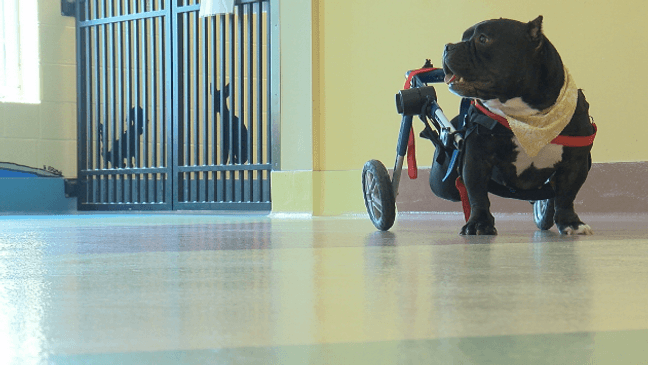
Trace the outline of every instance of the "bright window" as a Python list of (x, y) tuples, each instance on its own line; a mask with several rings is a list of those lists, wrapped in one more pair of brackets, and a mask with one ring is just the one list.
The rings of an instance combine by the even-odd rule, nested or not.
[(40, 103), (40, 79), (38, 46), (39, 48), (37, 9), (37, 0), (0, 0), (0, 102)]

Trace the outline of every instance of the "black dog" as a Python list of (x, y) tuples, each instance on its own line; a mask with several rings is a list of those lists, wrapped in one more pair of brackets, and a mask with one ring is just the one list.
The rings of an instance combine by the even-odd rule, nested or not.
[[(222, 131), (222, 151), (221, 164), (227, 164), (231, 152), (232, 158), (231, 162), (235, 164), (241, 164), (247, 162), (248, 158), (247, 153), (247, 148), (248, 132), (246, 127), (241, 121), (239, 117), (235, 115), (232, 116), (228, 107), (227, 102), (224, 102), (224, 108), (221, 112), (221, 100), (229, 98), (230, 90), (228, 83), (223, 90), (216, 89), (214, 96), (214, 105), (215, 111), (221, 115)], [(232, 143), (230, 152), (230, 137)]]
[[(125, 168), (130, 158), (131, 166), (135, 166), (136, 148), (139, 145), (140, 137), (143, 134), (145, 126), (149, 123), (144, 119), (144, 112), (142, 108), (138, 106), (130, 109), (127, 125), (127, 129), (124, 129), (120, 137), (115, 139), (112, 144), (112, 149), (108, 151), (104, 157), (106, 161), (110, 162), (114, 168)], [(99, 123), (99, 136), (103, 144), (103, 124)], [(121, 140), (121, 152), (119, 149)]]
[[(446, 74), (445, 80), (452, 92), (463, 97), (475, 99), (477, 105), (473, 105), (466, 121), (467, 127), (462, 174), (471, 206), (471, 215), (461, 234), (497, 234), (488, 196), (488, 183), (492, 180), (511, 189), (529, 190), (541, 187), (549, 180), (555, 191), (555, 222), (561, 234), (592, 234), (591, 228), (580, 220), (573, 207), (576, 195), (586, 179), (591, 161), (590, 156), (591, 143), (574, 147), (556, 144), (555, 136), (592, 136), (596, 133), (588, 113), (589, 106), (581, 90), (576, 89), (557, 51), (542, 32), (542, 16), (528, 23), (505, 19), (491, 20), (478, 23), (465, 32), (460, 43), (446, 45), (443, 57), (443, 67)], [(502, 123), (477, 123), (479, 110), (494, 118), (504, 119)], [(501, 124), (509, 124), (510, 130)]]

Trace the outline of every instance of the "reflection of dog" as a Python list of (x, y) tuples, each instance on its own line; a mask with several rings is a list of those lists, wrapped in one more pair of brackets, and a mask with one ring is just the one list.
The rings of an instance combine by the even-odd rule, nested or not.
[[(228, 161), (230, 153), (232, 154), (232, 163), (244, 163), (248, 161), (247, 150), (247, 146), (248, 132), (246, 127), (237, 116), (231, 115), (226, 101), (224, 101), (224, 109), (221, 113), (221, 98), (227, 99), (230, 94), (229, 83), (221, 90), (216, 90), (214, 97), (214, 104), (215, 112), (221, 114), (222, 132), (222, 152), (221, 163), (225, 165)], [(230, 150), (230, 137), (232, 144)]]
[[(131, 108), (129, 114), (127, 129), (124, 129), (120, 137), (114, 140), (112, 144), (112, 149), (107, 152), (104, 158), (112, 164), (114, 168), (125, 168), (130, 157), (131, 166), (135, 166), (136, 146), (139, 145), (140, 136), (143, 134), (145, 126), (148, 122), (144, 119), (144, 113), (142, 108), (138, 106), (137, 108)], [(99, 123), (99, 136), (103, 144), (103, 125)], [(119, 150), (120, 140), (121, 142), (121, 151)]]
[[(462, 173), (472, 210), (468, 222), (462, 229), (461, 234), (496, 234), (487, 188), (490, 179), (512, 190), (537, 189), (549, 180), (556, 191), (554, 221), (562, 234), (592, 234), (590, 227), (581, 221), (574, 210), (574, 200), (588, 174), (591, 144), (595, 130), (588, 113), (589, 106), (581, 90), (576, 88), (557, 51), (542, 32), (542, 16), (533, 21), (526, 23), (505, 19), (491, 20), (476, 24), (465, 32), (461, 43), (446, 45), (443, 60), (446, 82), (453, 94), (476, 99), (477, 105), (472, 106), (467, 119), (464, 158)], [(578, 139), (581, 144), (562, 144), (555, 142), (564, 137), (572, 141)], [(576, 138), (566, 136), (582, 136)]]

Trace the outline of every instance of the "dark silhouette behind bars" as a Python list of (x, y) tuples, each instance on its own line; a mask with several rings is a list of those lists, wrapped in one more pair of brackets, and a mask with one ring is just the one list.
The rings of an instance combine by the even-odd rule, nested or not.
[[(112, 144), (112, 149), (108, 150), (104, 157), (106, 161), (110, 162), (113, 168), (123, 168), (127, 167), (128, 159), (131, 159), (131, 166), (135, 166), (136, 148), (139, 145), (140, 137), (143, 134), (145, 126), (149, 123), (145, 119), (143, 109), (139, 106), (130, 109), (127, 126), (123, 131), (120, 137), (115, 139)], [(99, 123), (99, 136), (102, 143), (104, 143), (103, 136), (103, 124)], [(119, 151), (120, 142), (121, 140), (121, 151)]]
[[(240, 164), (247, 162), (248, 158), (247, 147), (248, 132), (246, 126), (243, 124), (238, 116), (231, 116), (230, 111), (226, 102), (224, 102), (224, 109), (221, 113), (221, 97), (228, 99), (230, 92), (229, 84), (224, 87), (224, 92), (217, 89), (214, 96), (214, 104), (215, 112), (221, 115), (222, 133), (221, 164), (228, 164), (230, 153), (232, 157), (231, 163)], [(130, 109), (127, 126), (123, 131), (120, 137), (115, 139), (112, 144), (112, 148), (107, 151), (103, 158), (115, 168), (126, 168), (130, 158), (131, 166), (135, 166), (136, 152), (136, 148), (139, 144), (140, 138), (148, 122), (144, 117), (144, 112), (142, 108), (138, 106)], [(103, 134), (103, 124), (100, 122), (98, 132), (102, 144), (104, 143)], [(121, 152), (120, 149), (120, 140), (121, 142)], [(232, 144), (230, 147), (230, 138)]]
[[(247, 162), (248, 158), (247, 153), (248, 132), (246, 127), (235, 114), (231, 120), (230, 111), (226, 101), (223, 101), (224, 109), (221, 113), (221, 98), (227, 99), (230, 94), (229, 84), (227, 84), (222, 91), (217, 89), (214, 95), (214, 104), (215, 112), (221, 114), (222, 132), (222, 145), (221, 164), (227, 164), (231, 152), (232, 158), (231, 163), (240, 164)], [(230, 131), (231, 135), (232, 145), (230, 150)]]

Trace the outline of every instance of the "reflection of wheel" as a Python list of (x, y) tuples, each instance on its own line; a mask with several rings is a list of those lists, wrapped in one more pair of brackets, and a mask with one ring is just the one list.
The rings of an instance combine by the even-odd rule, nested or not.
[(362, 176), (363, 193), (366, 207), (372, 222), (379, 230), (386, 231), (390, 229), (394, 223), (396, 206), (394, 194), (391, 180), (386, 168), (380, 161), (374, 160), (370, 160), (364, 166)]
[(554, 199), (546, 199), (548, 200), (535, 201), (533, 204), (534, 217), (534, 221), (537, 227), (541, 230), (549, 230), (554, 224), (554, 215), (555, 211), (554, 206)]

